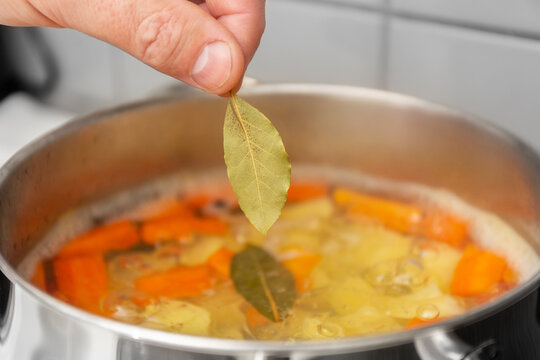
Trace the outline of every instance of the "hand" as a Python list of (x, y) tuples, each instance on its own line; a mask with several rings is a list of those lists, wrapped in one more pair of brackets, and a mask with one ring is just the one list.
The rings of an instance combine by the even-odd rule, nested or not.
[(0, 2), (0, 24), (19, 26), (39, 26), (62, 27), (75, 29), (112, 44), (124, 50), (160, 71), (210, 93), (225, 95), (231, 90), (237, 90), (240, 86), (245, 71), (257, 48), (265, 26), (264, 9), (264, 0), (67, 0), (9, 0)]

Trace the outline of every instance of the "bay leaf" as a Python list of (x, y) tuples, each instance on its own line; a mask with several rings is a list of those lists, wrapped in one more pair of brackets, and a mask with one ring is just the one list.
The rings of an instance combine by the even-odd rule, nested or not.
[(264, 316), (272, 321), (277, 322), (283, 320), (288, 314), (296, 299), (297, 293), (293, 276), (290, 271), (270, 254), (261, 248), (249, 244), (245, 249), (234, 256), (231, 262), (231, 276), (236, 290), (256, 309)]
[(264, 235), (280, 215), (287, 198), (287, 192), (290, 185), (291, 171), (290, 161), (279, 133), (266, 116), (232, 92), (227, 107), (223, 129), (224, 153), (228, 176), (241, 208), (245, 215), (258, 231)]

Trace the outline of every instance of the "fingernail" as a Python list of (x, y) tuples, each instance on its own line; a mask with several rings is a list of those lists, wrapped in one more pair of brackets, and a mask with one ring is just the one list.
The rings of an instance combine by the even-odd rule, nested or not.
[(229, 79), (231, 70), (231, 52), (228, 44), (222, 41), (216, 41), (205, 46), (194, 65), (192, 69), (191, 77), (200, 87), (206, 90), (213, 90), (220, 87)]

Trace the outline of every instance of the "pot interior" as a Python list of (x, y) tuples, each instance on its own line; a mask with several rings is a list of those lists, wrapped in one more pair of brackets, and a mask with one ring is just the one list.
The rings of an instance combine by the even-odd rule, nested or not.
[[(527, 147), (511, 136), (489, 125), (441, 107), (403, 96), (366, 89), (329, 86), (276, 85), (256, 87), (242, 95), (269, 117), (281, 133), (293, 165), (298, 164), (321, 165), (364, 173), (393, 180), (412, 182), (449, 190), (473, 205), (498, 215), (514, 226), (538, 252), (540, 248), (538, 225), (540, 200), (539, 163), (537, 156)], [(133, 187), (178, 171), (193, 171), (223, 167), (222, 124), (226, 104), (224, 99), (202, 95), (192, 97), (162, 99), (93, 115), (73, 122), (27, 147), (16, 155), (0, 172), (0, 253), (14, 269), (51, 227), (61, 214), (109, 196), (121, 190)]]

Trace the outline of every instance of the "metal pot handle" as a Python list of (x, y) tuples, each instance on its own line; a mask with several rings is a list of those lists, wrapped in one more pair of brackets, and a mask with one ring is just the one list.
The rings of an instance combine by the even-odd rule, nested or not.
[[(470, 345), (464, 342), (454, 333), (441, 330), (437, 330), (429, 334), (416, 338), (414, 344), (418, 357), (422, 360), (495, 360), (498, 356), (498, 349), (495, 341), (491, 339), (485, 341), (476, 346)], [(286, 356), (281, 356), (274, 354), (268, 354), (261, 351), (251, 355), (235, 357), (238, 360), (305, 360), (313, 358), (313, 355), (309, 356), (302, 354), (294, 354)]]
[[(237, 356), (236, 355), (235, 360), (308, 360), (314, 358), (314, 356), (301, 353), (297, 353), (285, 355), (273, 354), (262, 351), (258, 351), (252, 354), (248, 354)], [(321, 354), (316, 357), (319, 358)]]
[(490, 360), (497, 359), (498, 355), (498, 349), (495, 340), (489, 339), (475, 346), (465, 343), (454, 333), (441, 330), (437, 330), (428, 335), (415, 338), (414, 344), (418, 355), (422, 360)]
[(12, 312), (11, 309), (13, 286), (9, 279), (0, 271), (0, 348), (4, 340), (7, 336), (7, 332), (9, 328), (10, 323), (9, 319)]

